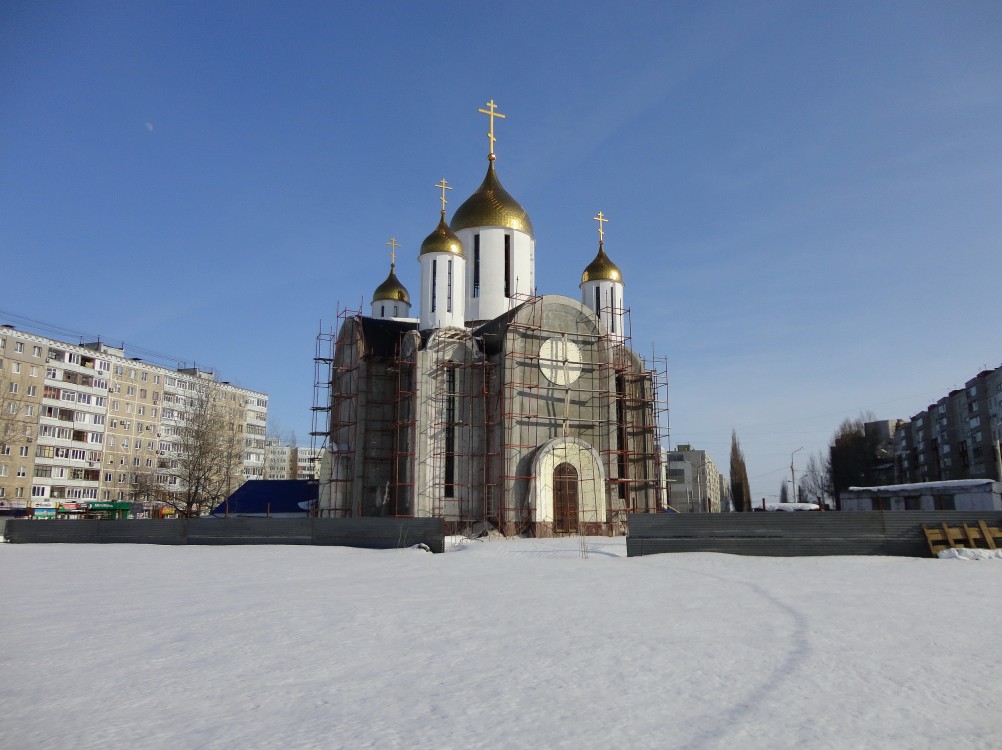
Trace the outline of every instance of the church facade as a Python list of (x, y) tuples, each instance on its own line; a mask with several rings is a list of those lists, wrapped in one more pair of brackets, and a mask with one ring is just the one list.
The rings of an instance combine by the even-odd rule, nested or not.
[(509, 535), (604, 534), (624, 532), (627, 512), (656, 512), (663, 505), (657, 377), (629, 347), (622, 273), (604, 252), (604, 217), (600, 212), (598, 253), (581, 274), (581, 299), (536, 294), (534, 233), (527, 211), (500, 185), (493, 154), (495, 105), (489, 101), (491, 151), (483, 184), (446, 220), (446, 182), (442, 179), (440, 223), (421, 244), (419, 308), (412, 316), (410, 295), (395, 275), (395, 256), (388, 276), (372, 295), (371, 314), (345, 316), (336, 334), (329, 372), (327, 454), (320, 482), (319, 515), (337, 517), (378, 516), (437, 517), (458, 530), (485, 522)]

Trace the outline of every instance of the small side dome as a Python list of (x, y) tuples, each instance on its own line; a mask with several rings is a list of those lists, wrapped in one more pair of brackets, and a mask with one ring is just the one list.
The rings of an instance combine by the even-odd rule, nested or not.
[(600, 242), (598, 253), (594, 260), (587, 266), (582, 275), (581, 284), (590, 281), (598, 281), (605, 280), (623, 283), (622, 275), (620, 270), (609, 258), (605, 253), (603, 243)]
[(421, 245), (419, 256), (431, 253), (437, 253), (441, 252), (450, 253), (457, 256), (464, 257), (464, 253), (461, 241), (445, 222), (445, 212), (442, 210), (440, 221), (435, 230), (425, 238)]
[(375, 290), (372, 297), (373, 301), (384, 300), (401, 301), (410, 306), (410, 299), (409, 294), (406, 289), (397, 278), (394, 271), (394, 264), (391, 264), (391, 268), (388, 277)]
[(478, 227), (503, 227), (518, 230), (534, 236), (531, 222), (526, 211), (502, 186), (497, 176), (492, 158), (483, 183), (454, 213), (451, 223), (452, 231), (457, 232), (463, 229)]

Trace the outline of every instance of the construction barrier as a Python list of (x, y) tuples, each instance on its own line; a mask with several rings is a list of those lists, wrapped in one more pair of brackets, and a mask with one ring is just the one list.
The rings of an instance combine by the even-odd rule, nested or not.
[(6, 541), (13, 543), (106, 543), (192, 545), (237, 545), (282, 544), (343, 546), (377, 549), (391, 549), (423, 544), (434, 552), (444, 552), (445, 544), (441, 520), (428, 518), (372, 518), (314, 518), (296, 519), (232, 518), (228, 519), (208, 518), (168, 520), (85, 520), (62, 521), (7, 520), (5, 530)]
[(868, 512), (765, 512), (710, 514), (630, 514), (627, 541), (627, 555), (632, 556), (677, 552), (718, 552), (743, 555), (784, 556), (850, 555), (882, 555), (928, 557), (930, 553), (922, 525), (984, 521), (997, 524), (1002, 520), (1002, 511), (872, 511)]

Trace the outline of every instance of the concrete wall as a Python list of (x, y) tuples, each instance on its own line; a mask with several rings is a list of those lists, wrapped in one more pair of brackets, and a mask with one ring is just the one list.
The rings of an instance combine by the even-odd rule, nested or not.
[(628, 556), (676, 552), (702, 551), (746, 555), (779, 556), (857, 555), (885, 555), (929, 557), (930, 551), (922, 530), (922, 524), (958, 523), (982, 520), (1002, 524), (1002, 512), (915, 511), (911, 512), (842, 512), (687, 514), (634, 514), (629, 517)]
[(277, 544), (344, 546), (379, 549), (401, 548), (420, 543), (426, 544), (433, 552), (444, 552), (444, 534), (439, 519), (385, 518), (338, 518), (264, 519), (229, 519), (149, 520), (99, 520), (55, 521), (9, 520), (6, 525), (6, 539), (12, 543), (97, 543), (237, 545)]

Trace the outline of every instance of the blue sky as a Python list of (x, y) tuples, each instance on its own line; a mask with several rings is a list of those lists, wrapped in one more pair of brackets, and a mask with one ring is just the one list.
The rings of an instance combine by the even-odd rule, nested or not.
[(274, 423), (305, 441), (310, 428), (314, 343), (320, 324), (333, 325), (339, 304), (357, 309), (386, 275), (388, 237), (400, 241), (398, 276), (416, 293), (418, 246), (438, 221), (437, 180), (451, 181), (450, 212), (480, 183), (485, 168), (486, 120), (475, 111), (492, 97), (508, 118), (497, 125), (498, 172), (506, 188), (528, 209), (536, 232), (538, 290), (577, 297), (580, 272), (596, 253), (595, 212), (606, 212), (606, 249), (624, 273), (635, 349), (669, 357), (672, 441), (707, 449), (726, 473), (732, 427), (743, 442), (755, 498), (776, 495), (796, 447), (798, 472), (844, 418), (868, 409), (881, 418), (909, 417), (984, 368), (1002, 363), (999, 295), (1002, 255), (1002, 4), (986, 2), (505, 3), (9, 2), (0, 16), (0, 221), (4, 322), (44, 321), (42, 333), (69, 340), (91, 336), (215, 368), (223, 379), (269, 393)]

